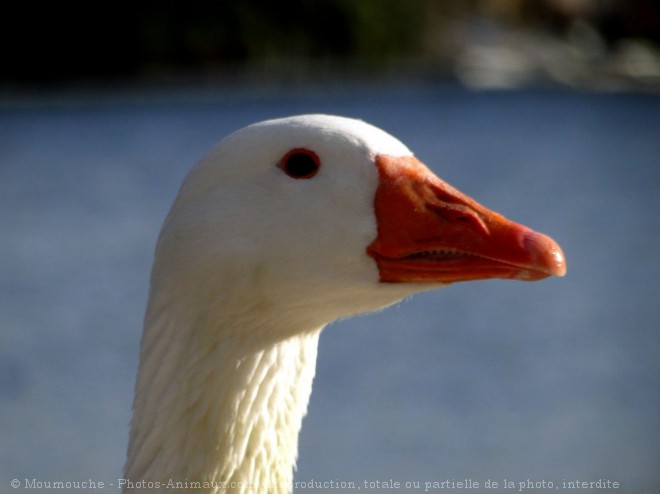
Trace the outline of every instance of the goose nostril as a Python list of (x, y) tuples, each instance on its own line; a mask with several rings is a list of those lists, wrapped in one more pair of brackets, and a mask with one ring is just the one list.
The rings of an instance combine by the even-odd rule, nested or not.
[(432, 210), (438, 216), (448, 223), (460, 223), (469, 227), (481, 233), (489, 234), (489, 229), (486, 223), (476, 211), (472, 210), (469, 206), (441, 201), (429, 204), (428, 208)]

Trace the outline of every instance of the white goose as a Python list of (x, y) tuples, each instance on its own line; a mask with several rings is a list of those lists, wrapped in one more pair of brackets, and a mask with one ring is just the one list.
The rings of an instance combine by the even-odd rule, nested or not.
[(492, 278), (540, 279), (565, 273), (564, 255), (555, 241), (490, 211), (440, 180), (394, 137), (364, 122), (334, 116), (308, 115), (257, 123), (227, 136), (189, 172), (163, 226), (156, 250), (144, 328), (124, 484), (125, 492), (168, 485), (168, 492), (291, 493), (299, 432), (312, 387), (319, 334), (324, 326), (335, 319), (384, 307), (410, 295), (458, 281)]

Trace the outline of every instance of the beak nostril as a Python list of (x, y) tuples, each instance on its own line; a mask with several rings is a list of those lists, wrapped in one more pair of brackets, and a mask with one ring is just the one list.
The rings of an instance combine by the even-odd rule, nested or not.
[(434, 212), (439, 217), (449, 224), (459, 223), (480, 233), (485, 234), (489, 234), (489, 229), (486, 223), (478, 213), (466, 205), (441, 201), (435, 201), (428, 204), (428, 208)]

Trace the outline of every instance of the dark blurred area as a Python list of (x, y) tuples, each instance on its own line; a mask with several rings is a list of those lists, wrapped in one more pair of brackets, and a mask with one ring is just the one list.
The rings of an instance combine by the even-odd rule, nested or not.
[(471, 87), (514, 87), (545, 81), (598, 88), (637, 87), (657, 88), (660, 83), (660, 2), (653, 0), (297, 0), (282, 2), (263, 0), (226, 0), (222, 1), (104, 2), (70, 3), (29, 1), (5, 7), (0, 34), (2, 53), (0, 83), (5, 87), (48, 87), (85, 82), (142, 81), (212, 78), (218, 80), (240, 76), (263, 78), (322, 78), (349, 74), (361, 76), (413, 74), (456, 79)]

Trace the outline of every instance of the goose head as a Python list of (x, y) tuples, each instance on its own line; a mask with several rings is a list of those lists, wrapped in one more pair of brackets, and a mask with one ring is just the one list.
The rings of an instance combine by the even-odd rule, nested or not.
[(496, 277), (534, 280), (565, 273), (562, 249), (548, 237), (510, 221), (484, 207), (439, 179), (396, 138), (363, 121), (324, 115), (307, 115), (262, 122), (242, 129), (223, 139), (186, 177), (162, 231), (158, 246), (152, 288), (159, 287), (180, 300), (196, 299), (189, 307), (215, 306), (244, 315), (275, 312), (292, 328), (317, 326), (350, 314), (372, 311), (415, 293), (455, 282)]
[[(494, 213), (440, 180), (403, 143), (381, 130), (358, 120), (320, 115), (307, 115), (258, 123), (227, 136), (189, 172), (166, 219), (157, 244), (144, 329), (125, 479), (160, 481), (164, 478), (233, 482), (243, 485), (227, 492), (289, 493), (297, 451), (297, 438), (311, 391), (319, 332), (329, 321), (377, 309), (420, 291), (462, 281), (491, 278), (534, 280), (565, 273), (564, 257), (558, 245), (548, 237)], [(137, 484), (125, 484), (125, 492), (133, 492)], [(211, 486), (203, 492), (220, 492)]]

